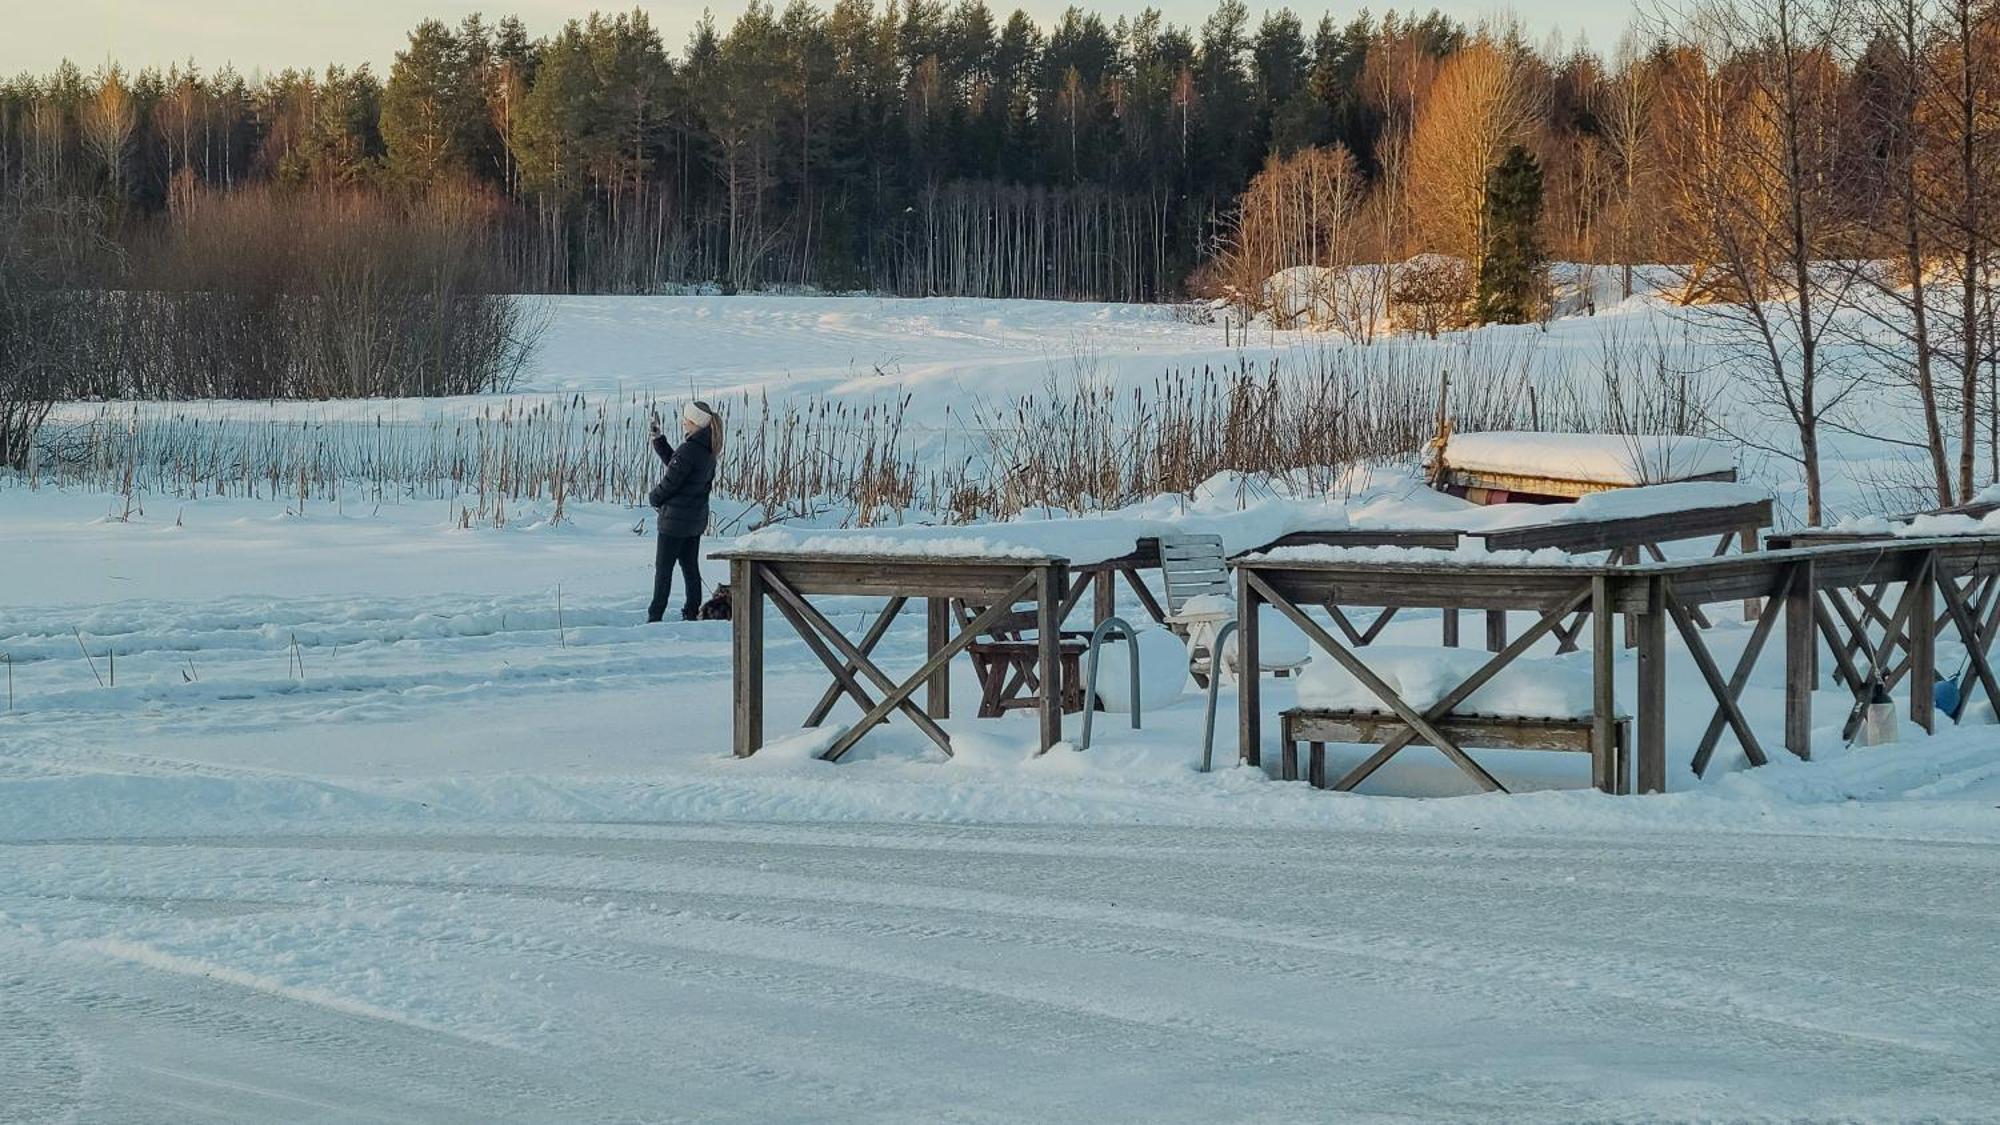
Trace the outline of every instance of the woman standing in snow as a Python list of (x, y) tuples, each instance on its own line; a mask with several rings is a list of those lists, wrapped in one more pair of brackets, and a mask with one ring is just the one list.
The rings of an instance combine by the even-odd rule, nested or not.
[(648, 613), (648, 623), (661, 621), (670, 600), (673, 568), (679, 566), (687, 592), (681, 615), (683, 620), (696, 620), (702, 593), (698, 562), (701, 536), (706, 531), (710, 517), (709, 499), (721, 444), (720, 416), (706, 403), (698, 401), (685, 407), (680, 424), (684, 439), (677, 449), (668, 443), (656, 416), (651, 423), (651, 446), (666, 465), (662, 479), (650, 491), (649, 504), (657, 510), (657, 542), (654, 590)]

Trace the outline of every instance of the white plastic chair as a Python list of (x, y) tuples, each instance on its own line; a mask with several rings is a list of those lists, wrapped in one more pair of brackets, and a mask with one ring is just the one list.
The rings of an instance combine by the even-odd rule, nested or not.
[[(1188, 641), (1191, 671), (1197, 682), (1205, 685), (1214, 638), (1224, 623), (1238, 619), (1222, 538), (1215, 535), (1160, 536), (1159, 546), (1167, 609), (1165, 624)], [(1292, 630), (1264, 629), (1259, 648), (1260, 672), (1284, 677), (1297, 673), (1308, 662), (1309, 646)], [(1225, 668), (1232, 673), (1238, 672), (1233, 638), (1225, 650)]]

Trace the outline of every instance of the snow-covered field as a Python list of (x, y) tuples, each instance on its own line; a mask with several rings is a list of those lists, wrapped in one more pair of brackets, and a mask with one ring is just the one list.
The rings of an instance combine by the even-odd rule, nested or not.
[[(447, 503), (149, 498), (129, 522), (121, 499), (0, 485), (0, 651), (11, 663), (10, 710), (0, 712), (0, 1120), (608, 1120), (1997, 1119), (2000, 1094), (2000, 728), (1978, 725), (1871, 751), (1840, 750), (1841, 698), (1818, 700), (1819, 761), (1675, 779), (1669, 796), (1622, 800), (1589, 793), (1580, 757), (1481, 755), (1521, 795), (1480, 797), (1433, 751), (1410, 750), (1355, 795), (1324, 794), (1235, 767), (1197, 774), (1201, 704), (1193, 691), (1134, 730), (1100, 715), (1093, 750), (1032, 758), (1032, 720), (958, 721), (948, 763), (901, 725), (874, 734), (840, 767), (810, 760), (811, 740), (782, 741), (748, 762), (728, 758), (726, 624), (640, 625), (652, 554), (629, 509), (582, 504), (558, 527), (531, 505), (503, 528), (452, 528)], [(1153, 310), (979, 303), (689, 298), (582, 302), (560, 315), (535, 391), (782, 382), (843, 393), (881, 379), (926, 381), (942, 395), (1038, 384), (1083, 336), (1133, 374), (1220, 351), (1219, 332)], [(826, 681), (811, 653), (776, 627), (770, 655), (771, 731), (794, 727)], [(1675, 653), (1670, 731), (1678, 771), (1709, 715), (1691, 664)], [(1753, 723), (1779, 725), (1778, 666), (1768, 661), (1745, 695)], [(924, 643), (918, 616), (879, 649), (891, 670), (914, 668)], [(1435, 615), (1396, 621), (1384, 644), (1428, 644)], [(1723, 622), (1714, 644), (1729, 665), (1749, 630)], [(871, 604), (834, 600), (837, 620), (859, 626)], [(1289, 706), (1293, 686), (1268, 681), (1266, 706)]]

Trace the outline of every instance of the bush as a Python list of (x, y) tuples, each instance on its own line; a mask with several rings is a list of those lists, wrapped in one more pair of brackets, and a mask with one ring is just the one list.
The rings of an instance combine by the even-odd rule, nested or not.
[(1392, 322), (1399, 328), (1421, 331), (1434, 340), (1442, 329), (1462, 327), (1467, 323), (1468, 307), (1473, 294), (1472, 276), (1468, 264), (1458, 258), (1435, 254), (1425, 254), (1412, 259), (1397, 268), (1389, 293), (1389, 311)]
[(89, 290), (79, 285), (92, 259), (108, 247), (100, 235), (101, 219), (90, 206), (57, 193), (25, 190), (0, 199), (0, 468), (22, 471), (27, 467), (31, 442), (54, 402), (67, 396), (69, 375), (90, 362), (96, 337)]
[(298, 193), (263, 189), (197, 195), (134, 244), (127, 282), (91, 293), (106, 361), (83, 369), (74, 393), (89, 397), (329, 398), (467, 394), (508, 388), (532, 350), (541, 326), (529, 307), (511, 295), (489, 214), (478, 198), (440, 197), (415, 205), (362, 193)]

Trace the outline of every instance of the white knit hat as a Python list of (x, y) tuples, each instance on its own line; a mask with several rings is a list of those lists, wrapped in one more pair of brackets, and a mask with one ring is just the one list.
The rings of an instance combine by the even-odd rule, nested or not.
[(698, 427), (707, 427), (713, 420), (713, 416), (696, 403), (690, 403), (683, 409), (683, 418), (687, 422)]

